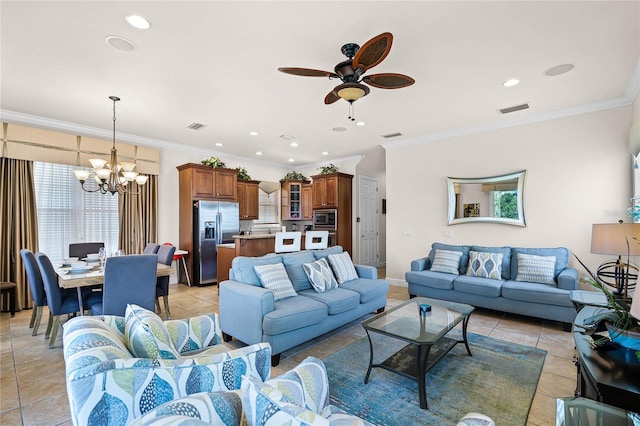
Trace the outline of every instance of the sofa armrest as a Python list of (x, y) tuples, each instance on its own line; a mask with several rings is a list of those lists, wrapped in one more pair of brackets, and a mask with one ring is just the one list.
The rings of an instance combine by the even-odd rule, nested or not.
[(411, 264), (411, 271), (420, 271), (427, 270), (430, 266), (430, 259), (427, 255), (427, 257), (420, 258), (412, 261)]
[(354, 266), (359, 277), (360, 278), (373, 279), (378, 279), (377, 268), (374, 268), (376, 267), (365, 265), (354, 265)]
[(275, 309), (275, 301), (273, 292), (262, 287), (246, 284), (231, 280), (227, 280), (219, 284), (219, 312), (220, 322), (223, 332), (238, 339), (247, 344), (257, 343), (263, 341), (262, 328), (263, 317)]
[(577, 290), (578, 286), (578, 273), (576, 269), (570, 268), (565, 268), (558, 274), (557, 278), (558, 288), (566, 290)]
[(180, 354), (199, 350), (222, 343), (222, 333), (219, 318), (217, 313), (197, 316), (186, 319), (172, 320), (163, 321), (175, 347)]

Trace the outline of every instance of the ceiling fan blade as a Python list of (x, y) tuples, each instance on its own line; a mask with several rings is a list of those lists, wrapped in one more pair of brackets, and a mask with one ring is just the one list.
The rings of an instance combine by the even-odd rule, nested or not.
[(379, 74), (374, 74), (364, 77), (362, 81), (367, 84), (374, 87), (385, 89), (394, 89), (406, 87), (411, 85), (415, 83), (414, 79), (408, 76), (402, 74), (394, 73), (381, 73)]
[(278, 68), (278, 71), (289, 74), (301, 76), (318, 77), (322, 77), (339, 78), (337, 74), (331, 72), (319, 70), (305, 68), (287, 67)]
[(391, 33), (385, 32), (373, 38), (365, 43), (357, 52), (353, 59), (353, 68), (361, 67), (364, 71), (379, 64), (388, 54), (391, 48), (393, 37)]
[(331, 104), (341, 99), (333, 90), (327, 94), (324, 100), (324, 103), (327, 105)]

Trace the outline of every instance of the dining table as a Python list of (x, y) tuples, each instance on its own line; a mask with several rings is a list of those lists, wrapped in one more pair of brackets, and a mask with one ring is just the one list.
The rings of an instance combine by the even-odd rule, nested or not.
[[(82, 316), (84, 312), (83, 305), (82, 288), (104, 284), (104, 269), (97, 261), (93, 268), (83, 273), (77, 273), (71, 272), (70, 267), (65, 267), (64, 264), (59, 264), (54, 268), (58, 277), (58, 283), (61, 288), (68, 289), (76, 288), (78, 296), (79, 310)], [(157, 277), (168, 276), (175, 273), (175, 269), (172, 265), (168, 265), (161, 263), (157, 263)]]

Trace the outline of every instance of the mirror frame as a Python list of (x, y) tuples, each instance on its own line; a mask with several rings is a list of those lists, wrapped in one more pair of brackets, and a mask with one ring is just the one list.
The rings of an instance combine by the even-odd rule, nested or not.
[[(448, 195), (448, 225), (468, 223), (494, 223), (518, 226), (526, 227), (524, 212), (524, 185), (526, 170), (505, 175), (481, 178), (457, 178), (447, 177)], [(517, 179), (517, 207), (519, 219), (500, 218), (485, 216), (456, 218), (456, 201), (455, 184), (481, 184), (498, 183), (511, 180)]]

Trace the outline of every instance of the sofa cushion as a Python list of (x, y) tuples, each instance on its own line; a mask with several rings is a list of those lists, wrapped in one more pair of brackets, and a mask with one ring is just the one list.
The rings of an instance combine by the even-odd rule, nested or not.
[(503, 256), (502, 253), (478, 252), (471, 250), (466, 274), (467, 276), (500, 280), (502, 279), (502, 260)]
[(270, 335), (275, 335), (313, 325), (324, 321), (328, 315), (328, 308), (326, 304), (316, 301), (309, 297), (293, 297), (277, 301), (274, 305), (275, 309), (264, 316), (262, 324), (263, 333)]
[(423, 271), (411, 271), (405, 273), (405, 280), (410, 283), (441, 290), (452, 290), (454, 280), (459, 277), (456, 275), (437, 272), (433, 272), (429, 270)]
[(299, 293), (300, 294), (326, 304), (328, 308), (329, 315), (336, 315), (348, 311), (357, 307), (360, 302), (360, 293), (342, 288), (334, 288), (332, 290), (320, 293), (313, 290), (305, 290)]
[(331, 266), (337, 281), (339, 285), (344, 283), (358, 278), (358, 276), (350, 256), (348, 252), (343, 252), (339, 254), (332, 254), (328, 256), (328, 260)]
[(280, 263), (269, 265), (257, 265), (253, 267), (260, 280), (263, 287), (273, 292), (275, 301), (298, 295), (297, 294), (288, 276), (285, 267), (282, 263)]
[(554, 266), (556, 262), (555, 256), (541, 256), (519, 253), (517, 254), (518, 270), (515, 281), (538, 283), (550, 285), (556, 285), (554, 278)]
[(469, 256), (470, 246), (464, 245), (452, 245), (436, 242), (432, 243), (432, 248), (429, 254), (430, 262), (432, 266), (435, 258), (435, 253), (437, 249), (443, 250), (456, 251), (461, 251), (463, 254), (460, 260), (459, 274), (464, 274), (466, 271)]
[(556, 256), (556, 261), (554, 267), (554, 280), (561, 271), (568, 267), (569, 257), (569, 250), (563, 247), (551, 248), (531, 248), (513, 247), (511, 250), (511, 270), (510, 279), (514, 280), (516, 276), (517, 278), (518, 264), (517, 254), (520, 253), (541, 256)]
[(434, 260), (431, 266), (430, 270), (434, 272), (439, 272), (453, 274), (458, 275), (460, 272), (459, 268), (460, 266), (460, 261), (463, 255), (463, 251), (455, 251), (436, 249), (435, 252)]
[(511, 247), (507, 246), (497, 247), (481, 246), (477, 245), (473, 245), (470, 247), (470, 251), (493, 253), (498, 253), (502, 254), (502, 262), (501, 275), (502, 279), (511, 279)]
[(465, 293), (489, 297), (499, 297), (501, 294), (501, 287), (504, 281), (500, 280), (485, 278), (465, 276), (461, 276), (456, 278), (453, 284), (454, 290)]
[(235, 257), (232, 261), (233, 279), (239, 282), (260, 287), (261, 283), (259, 278), (255, 272), (254, 266), (259, 265), (264, 265), (282, 263), (282, 256), (271, 254), (259, 257), (247, 257), (241, 256)]
[(173, 345), (170, 335), (165, 326), (161, 318), (153, 312), (134, 304), (128, 304), (125, 313), (125, 338), (130, 352), (137, 358), (160, 359), (179, 359), (180, 355)]
[(379, 298), (385, 298), (389, 290), (389, 284), (387, 280), (383, 279), (369, 279), (360, 278), (343, 283), (339, 288), (350, 290), (356, 292), (360, 295), (360, 303), (363, 304), (373, 301)]
[(573, 306), (569, 296), (570, 291), (557, 288), (558, 287), (543, 284), (523, 282), (508, 280), (502, 286), (502, 297), (507, 299), (523, 301), (527, 302), (569, 307)]
[(309, 263), (303, 265), (303, 268), (313, 288), (316, 292), (321, 293), (332, 289), (338, 287), (338, 284), (334, 276), (332, 271), (325, 258), (321, 258), (316, 261)]
[(299, 291), (312, 288), (312, 286), (303, 267), (304, 264), (313, 262), (316, 260), (312, 251), (308, 250), (282, 255), (283, 263), (295, 290)]
[(313, 250), (313, 254), (316, 259), (324, 258), (332, 254), (338, 254), (343, 252), (343, 250), (342, 246), (336, 245), (337, 246), (328, 247), (327, 249)]
[(163, 322), (176, 348), (180, 354), (183, 354), (212, 346), (221, 344), (221, 332), (217, 315), (212, 314), (208, 314), (180, 320), (170, 320)]

